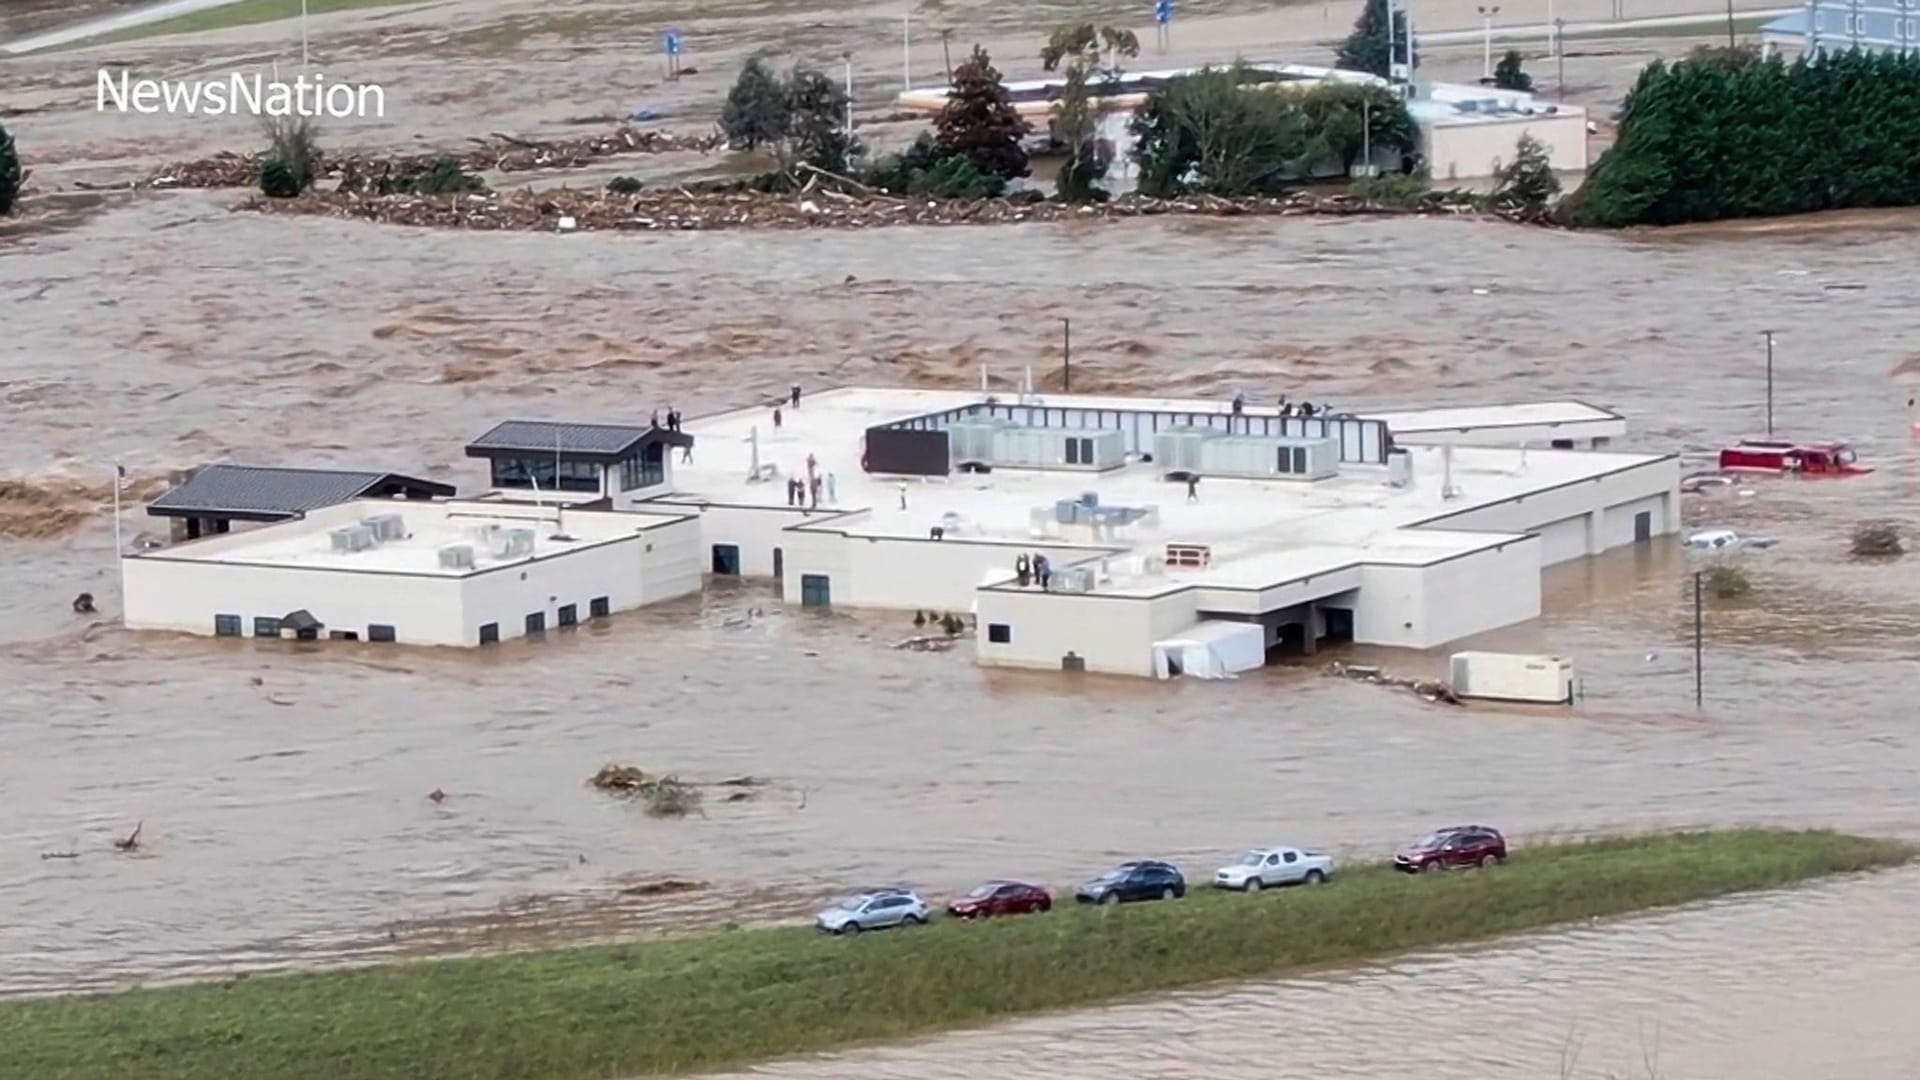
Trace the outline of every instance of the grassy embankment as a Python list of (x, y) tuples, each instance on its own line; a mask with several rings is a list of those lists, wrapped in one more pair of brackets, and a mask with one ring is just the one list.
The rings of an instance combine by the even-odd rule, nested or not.
[[(160, 36), (215, 30), (297, 19), (301, 12), (301, 0), (239, 0), (233, 3), (177, 16), (81, 42), (86, 45), (124, 42)], [(307, 0), (308, 17), (345, 11), (387, 7), (413, 6), (431, 0)]]
[(803, 928), (756, 929), (606, 946), (238, 980), (116, 994), (0, 1004), (0, 1077), (45, 1080), (86, 1077), (203, 1078), (578, 1078), (685, 1072), (917, 1034), (1216, 980), (1240, 979), (1648, 909), (1908, 862), (1917, 852), (1908, 844), (1822, 832), (1739, 830), (1623, 838), (1531, 848), (1494, 871), (1408, 877), (1380, 867), (1357, 868), (1321, 888), (1233, 896), (1199, 891), (1185, 901), (1096, 910), (1067, 907), (1048, 915), (833, 939)]

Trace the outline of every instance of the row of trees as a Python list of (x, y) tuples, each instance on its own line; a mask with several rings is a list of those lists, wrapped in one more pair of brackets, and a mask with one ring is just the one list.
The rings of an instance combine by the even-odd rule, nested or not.
[(14, 138), (4, 125), (0, 125), (0, 217), (9, 214), (16, 203), (25, 184), (27, 174), (21, 164)]
[(1656, 62), (1643, 72), (1621, 110), (1618, 141), (1594, 164), (1584, 185), (1563, 204), (1563, 216), (1572, 224), (1611, 227), (1792, 214), (1846, 208), (1920, 205), (1920, 57), (1850, 52), (1790, 63), (1739, 50), (1719, 50), (1670, 65)]

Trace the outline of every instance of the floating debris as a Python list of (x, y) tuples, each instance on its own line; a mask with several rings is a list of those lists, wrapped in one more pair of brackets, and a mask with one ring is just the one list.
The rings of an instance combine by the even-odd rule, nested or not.
[(591, 786), (622, 798), (641, 798), (646, 801), (648, 814), (658, 817), (676, 817), (699, 811), (703, 796), (698, 787), (671, 775), (649, 776), (636, 766), (609, 763), (601, 768), (588, 782)]
[(143, 818), (131, 833), (124, 837), (113, 840), (114, 848), (122, 852), (131, 852), (137, 850), (140, 845), (140, 838), (144, 825)]
[(950, 651), (960, 639), (943, 634), (917, 636), (897, 642), (891, 646), (891, 649), (921, 652), (943, 652)]
[(651, 896), (670, 895), (700, 890), (706, 888), (706, 883), (674, 878), (665, 878), (624, 887), (619, 891), (622, 896)]
[(1464, 704), (1448, 683), (1436, 680), (1420, 680), (1401, 678), (1386, 675), (1378, 666), (1349, 665), (1339, 661), (1332, 661), (1326, 669), (1326, 675), (1377, 685), (1405, 688), (1430, 703), (1443, 703), (1457, 706)]
[(39, 858), (43, 860), (65, 860), (76, 859), (80, 858), (80, 852), (71, 850), (63, 851), (49, 851), (40, 853)]

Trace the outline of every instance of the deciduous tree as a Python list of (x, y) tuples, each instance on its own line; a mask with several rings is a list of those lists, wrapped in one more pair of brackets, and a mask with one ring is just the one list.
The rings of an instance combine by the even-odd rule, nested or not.
[[(1040, 53), (1045, 70), (1061, 72), (1063, 82), (1055, 106), (1053, 136), (1068, 152), (1057, 183), (1060, 197), (1071, 202), (1103, 198), (1106, 193), (1098, 187), (1110, 164), (1109, 151), (1098, 139), (1098, 112), (1093, 100), (1093, 87), (1096, 77), (1109, 81), (1119, 75), (1118, 59), (1138, 56), (1138, 39), (1131, 31), (1087, 23), (1063, 25), (1055, 30)], [(1104, 69), (1099, 61), (1104, 53), (1111, 61)]]
[(943, 154), (964, 157), (979, 174), (1012, 180), (1029, 174), (1028, 156), (1021, 143), (1031, 128), (1016, 110), (998, 72), (984, 49), (976, 45), (971, 55), (954, 70), (952, 93), (935, 123), (938, 147)]

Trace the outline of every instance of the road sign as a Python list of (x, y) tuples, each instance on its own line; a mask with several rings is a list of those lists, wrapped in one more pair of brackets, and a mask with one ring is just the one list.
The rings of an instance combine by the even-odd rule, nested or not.
[(1173, 13), (1173, 0), (1156, 0), (1155, 9), (1155, 17), (1158, 24), (1163, 26), (1170, 23)]
[(667, 55), (678, 57), (682, 51), (682, 36), (678, 30), (668, 30), (664, 36), (664, 44)]

